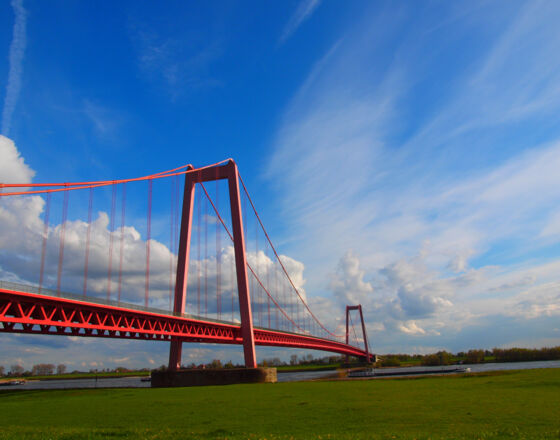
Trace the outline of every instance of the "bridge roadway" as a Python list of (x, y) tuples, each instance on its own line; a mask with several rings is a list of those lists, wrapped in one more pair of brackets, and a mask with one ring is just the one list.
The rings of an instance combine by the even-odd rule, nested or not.
[[(185, 342), (194, 342), (243, 345), (240, 325), (236, 324), (188, 315), (177, 316), (163, 311), (133, 305), (63, 293), (57, 297), (57, 292), (43, 289), (39, 295), (37, 287), (0, 281), (0, 332), (131, 339), (169, 341), (176, 339)], [(255, 344), (263, 346), (278, 346), (326, 351), (365, 358), (366, 354), (365, 350), (336, 341), (300, 334), (270, 329), (254, 327)]]

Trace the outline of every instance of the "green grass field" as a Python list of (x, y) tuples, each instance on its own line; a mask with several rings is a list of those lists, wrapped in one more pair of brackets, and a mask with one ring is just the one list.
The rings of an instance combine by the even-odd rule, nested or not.
[(0, 392), (0, 439), (47, 438), (73, 439), (130, 438), (157, 439), (261, 439), (474, 439), (511, 438), (560, 439), (560, 368), (459, 376), (380, 380), (330, 381), (163, 389), (138, 389), (27, 391), (7, 390)]

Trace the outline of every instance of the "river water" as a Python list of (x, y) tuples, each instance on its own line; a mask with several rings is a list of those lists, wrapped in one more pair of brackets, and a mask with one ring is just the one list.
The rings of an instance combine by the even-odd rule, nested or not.
[[(63, 380), (28, 381), (21, 385), (17, 385), (1, 388), (13, 390), (64, 389), (77, 388), (147, 388), (151, 386), (151, 382), (142, 382), (139, 377), (124, 377), (122, 378), (91, 378), (85, 379)], [(552, 361), (519, 362), (513, 363), (495, 363), (464, 365), (460, 367), (470, 368), (472, 372), (478, 372), (521, 369), (554, 368), (560, 368), (560, 360)], [(287, 382), (311, 380), (336, 375), (336, 371), (325, 371), (290, 372), (278, 374), (278, 382)], [(420, 370), (424, 371), (428, 374), (436, 374), (444, 368), (449, 368), (449, 366), (444, 367), (417, 367), (387, 368), (382, 370), (389, 372), (402, 372), (402, 375), (406, 375), (407, 369), (416, 371)]]

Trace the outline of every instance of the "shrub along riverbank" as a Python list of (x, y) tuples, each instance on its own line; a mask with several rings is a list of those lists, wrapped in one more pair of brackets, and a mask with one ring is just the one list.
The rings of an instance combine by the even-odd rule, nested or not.
[(493, 373), (408, 379), (305, 382), (163, 389), (115, 389), (39, 391), (0, 391), (0, 439), (86, 438), (195, 439), (211, 438), (216, 439), (379, 439), (384, 438), (407, 439), (535, 438), (558, 439), (560, 432), (560, 368)]

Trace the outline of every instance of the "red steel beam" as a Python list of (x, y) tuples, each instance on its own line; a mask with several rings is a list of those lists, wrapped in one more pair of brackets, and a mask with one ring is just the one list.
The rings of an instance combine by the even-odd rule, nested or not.
[[(124, 307), (120, 307), (4, 289), (0, 289), (0, 332), (75, 336), (168, 341), (175, 339), (185, 342), (196, 342), (243, 345), (242, 326), (143, 311)], [(253, 332), (255, 345), (278, 346), (319, 350), (362, 357), (368, 355), (364, 350), (338, 342), (314, 337), (265, 329), (255, 328)]]
[(225, 166), (229, 167), (229, 174), (228, 178), (233, 240), (234, 240), (234, 247), (237, 283), (238, 287), (239, 302), (241, 321), (241, 331), (243, 339), (245, 366), (249, 368), (257, 368), (255, 348), (255, 339), (251, 307), (245, 245), (239, 185), (238, 170), (236, 165), (232, 160)]
[[(178, 314), (183, 314), (185, 310), (185, 305), (187, 289), (188, 270), (192, 227), (192, 215), (194, 202), (196, 181), (193, 178), (193, 174), (185, 174), (185, 180), (183, 202), (182, 208), (181, 223), (176, 278), (173, 313)], [(177, 370), (180, 366), (182, 354), (182, 343), (179, 339), (173, 338), (170, 345), (169, 362), (169, 370)], [(193, 167), (190, 164), (187, 169), (192, 171)]]

